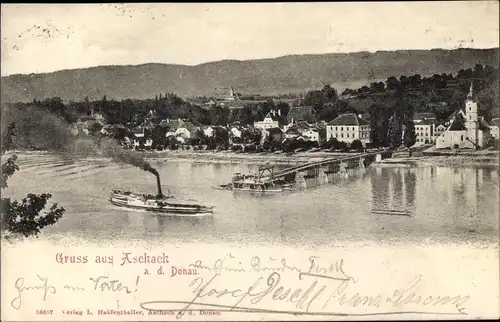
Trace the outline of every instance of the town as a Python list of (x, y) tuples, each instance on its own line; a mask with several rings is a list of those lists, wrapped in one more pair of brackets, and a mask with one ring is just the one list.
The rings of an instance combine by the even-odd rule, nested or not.
[[(47, 109), (68, 125), (72, 136), (94, 138), (113, 137), (125, 148), (139, 151), (200, 150), (229, 150), (239, 152), (257, 152), (292, 153), (304, 151), (323, 151), (340, 152), (359, 151), (381, 147), (400, 148), (409, 150), (428, 147), (438, 150), (463, 150), (498, 149), (499, 125), (494, 90), (497, 74), (494, 68), (477, 64), (474, 69), (460, 70), (456, 76), (446, 74), (423, 78), (419, 75), (395, 77), (389, 77), (386, 82), (375, 82), (369, 86), (363, 86), (357, 90), (345, 89), (341, 94), (328, 84), (323, 84), (323, 88), (302, 94), (290, 94), (279, 97), (245, 96), (237, 93), (232, 87), (214, 90), (213, 97), (181, 98), (174, 94), (167, 93), (148, 100), (108, 100), (105, 96), (99, 100), (64, 103), (59, 97), (30, 103), (15, 103), (6, 116), (15, 122), (16, 114), (35, 108)], [(44, 149), (33, 139), (17, 141), (25, 148)], [(24, 115), (23, 120), (30, 116)]]

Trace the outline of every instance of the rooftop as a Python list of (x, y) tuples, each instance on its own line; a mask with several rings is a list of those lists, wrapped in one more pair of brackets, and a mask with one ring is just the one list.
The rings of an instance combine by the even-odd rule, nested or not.
[(333, 120), (328, 123), (329, 126), (342, 126), (344, 125), (351, 126), (369, 125), (370, 123), (353, 113), (346, 113), (339, 116)]
[(299, 121), (310, 121), (314, 117), (316, 113), (314, 109), (310, 106), (294, 106), (292, 107), (291, 107), (286, 117), (288, 122), (291, 123)]
[(422, 119), (424, 120), (420, 122), (414, 125), (417, 125), (415, 126), (422, 125), (431, 125), (436, 124), (436, 118), (432, 119), (424, 118), (426, 119)]
[(448, 129), (448, 131), (461, 131), (466, 130), (466, 128), (463, 122), (461, 117), (455, 117), (452, 122), (452, 123)]

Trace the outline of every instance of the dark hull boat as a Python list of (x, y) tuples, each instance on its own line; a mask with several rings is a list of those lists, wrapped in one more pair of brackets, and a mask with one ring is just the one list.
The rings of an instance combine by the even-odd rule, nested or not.
[(159, 197), (150, 195), (136, 194), (131, 192), (114, 190), (108, 199), (113, 205), (126, 208), (143, 210), (161, 213), (183, 215), (192, 215), (213, 214), (213, 207), (209, 207), (201, 205), (184, 202), (182, 203), (172, 202), (173, 197), (164, 197), (166, 196)]
[(158, 174), (155, 174), (157, 178), (158, 194), (155, 196), (148, 194), (137, 194), (129, 191), (113, 190), (108, 199), (113, 205), (125, 208), (149, 211), (159, 213), (159, 214), (181, 216), (193, 216), (208, 215), (213, 213), (213, 207), (206, 206), (188, 202), (175, 202), (173, 196), (164, 196), (161, 189), (160, 179)]

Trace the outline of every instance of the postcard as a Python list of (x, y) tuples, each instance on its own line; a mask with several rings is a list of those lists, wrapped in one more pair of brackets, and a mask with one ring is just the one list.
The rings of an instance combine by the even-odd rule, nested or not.
[(430, 2), (204, 3), (1, 4), (1, 13), (1, 275), (1, 321), (147, 321), (404, 320), (500, 318), (499, 215), (499, 1)]

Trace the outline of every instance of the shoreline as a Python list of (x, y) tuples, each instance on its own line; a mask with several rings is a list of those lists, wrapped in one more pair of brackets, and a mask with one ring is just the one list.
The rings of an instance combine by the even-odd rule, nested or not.
[[(299, 152), (292, 155), (287, 155), (284, 153), (276, 154), (272, 152), (258, 153), (238, 153), (231, 151), (197, 151), (175, 150), (177, 151), (147, 152), (140, 153), (144, 158), (150, 161), (175, 161), (180, 162), (184, 161), (196, 163), (225, 163), (230, 164), (239, 163), (263, 165), (266, 164), (281, 164), (285, 165), (306, 163), (324, 160), (330, 158), (338, 158), (358, 155), (361, 153), (315, 152)], [(385, 159), (379, 162), (370, 164), (370, 166), (398, 167), (419, 166), (490, 166), (499, 167), (499, 154), (495, 150), (488, 153), (466, 153), (462, 154), (458, 153), (454, 154), (450, 153), (437, 153), (408, 157), (397, 157)], [(56, 152), (44, 151), (19, 151), (11, 151), (7, 154), (16, 154), (20, 157), (61, 155)], [(76, 158), (85, 158), (102, 157), (97, 155), (92, 156), (73, 154)], [(4, 155), (2, 159), (8, 156)]]

